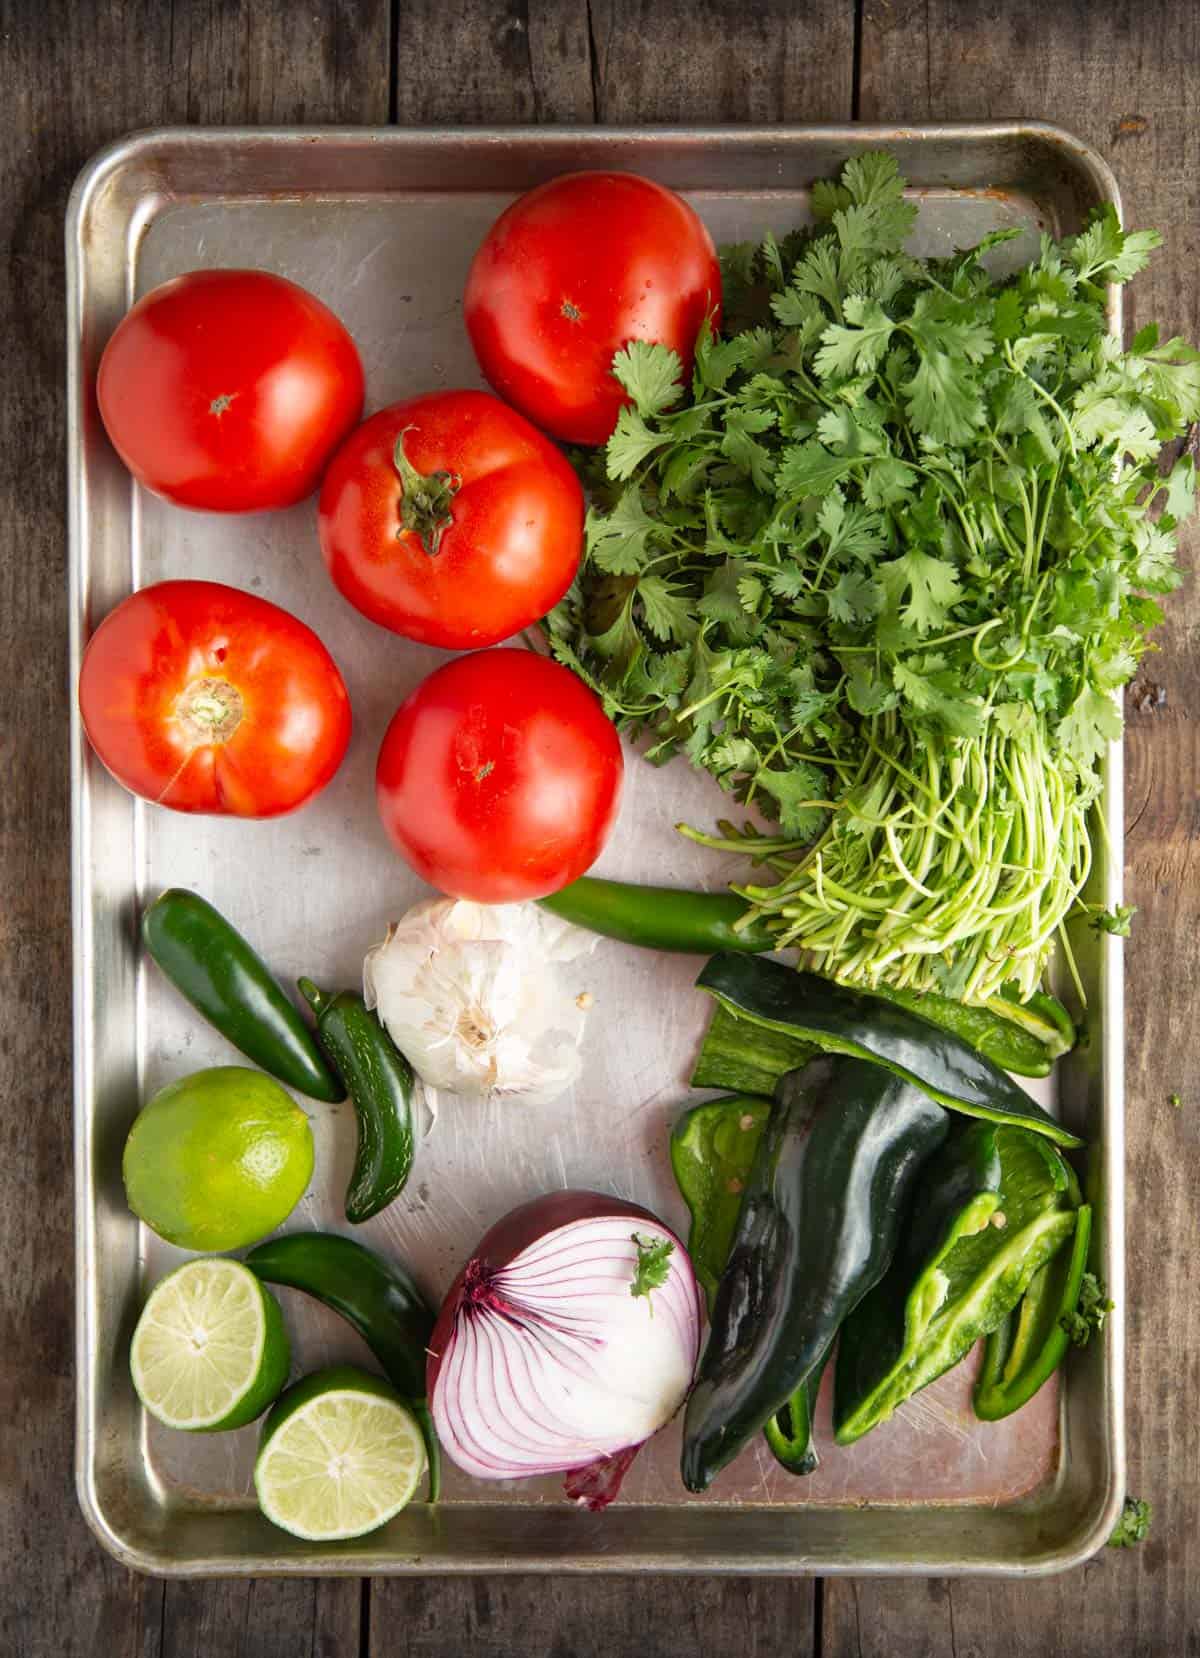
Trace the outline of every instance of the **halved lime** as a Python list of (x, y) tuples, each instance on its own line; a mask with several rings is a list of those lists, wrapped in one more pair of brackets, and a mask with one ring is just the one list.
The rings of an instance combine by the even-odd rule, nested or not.
[(191, 1431), (220, 1431), (240, 1427), (255, 1419), (277, 1398), (287, 1379), (291, 1352), (277, 1301), (250, 1270), (233, 1259), (213, 1258), (189, 1261), (163, 1278), (151, 1292), (132, 1339), (130, 1361), (134, 1387), (147, 1410), (166, 1426)]
[(424, 1471), (426, 1456), (420, 1428), (398, 1395), (384, 1380), (349, 1365), (315, 1372), (291, 1388), (276, 1404), (264, 1425), (254, 1476), (260, 1507), (270, 1521), (302, 1539), (326, 1541), (356, 1538), (382, 1525), (408, 1503)]

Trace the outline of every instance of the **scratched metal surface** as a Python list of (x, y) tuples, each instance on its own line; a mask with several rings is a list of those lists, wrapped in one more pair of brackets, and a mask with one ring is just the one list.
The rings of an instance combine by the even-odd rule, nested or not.
[[(240, 519), (184, 513), (134, 490), (129, 530), (134, 585), (186, 573), (252, 588), (315, 626), (345, 673), (356, 717), (352, 748), (336, 780), (312, 806), (292, 817), (258, 825), (134, 808), (131, 880), (139, 904), (167, 884), (195, 887), (231, 916), (287, 982), (304, 972), (329, 985), (357, 983), (365, 951), (425, 888), (390, 850), (376, 817), (371, 778), (380, 737), (397, 704), (444, 656), (376, 629), (335, 594), (320, 562), (311, 501), (287, 513)], [(534, 1193), (568, 1184), (605, 1189), (645, 1204), (681, 1230), (686, 1220), (670, 1176), (666, 1141), (706, 1019), (707, 1001), (691, 988), (698, 960), (650, 955), (607, 941), (565, 971), (594, 997), (580, 1083), (549, 1107), (474, 1107), (447, 1100), (400, 1199), (355, 1235), (405, 1259), (436, 1299), (491, 1221)], [(356, 197), (156, 200), (130, 232), (125, 278), (133, 296), (182, 271), (207, 265), (262, 265), (301, 282), (337, 310), (359, 344), (367, 374), (367, 412), (430, 387), (481, 384), (461, 322), (460, 295), (471, 252), (508, 197), (494, 191), (444, 195), (433, 189)], [(700, 1500), (687, 1494), (678, 1480), (678, 1425), (666, 1430), (639, 1458), (626, 1481), (621, 1506), (779, 1508), (964, 1503), (989, 1510), (1062, 1482), (1058, 1389), (1051, 1387), (1009, 1422), (980, 1425), (969, 1412), (970, 1364), (925, 1391), (886, 1426), (846, 1451), (829, 1448), (827, 1396), (818, 1417), (825, 1455), (815, 1476), (798, 1482), (757, 1444)], [(679, 761), (659, 771), (629, 752), (621, 818), (597, 873), (711, 888), (730, 876), (728, 861), (675, 835), (678, 818), (708, 824), (728, 806), (714, 784)], [(139, 1417), (140, 1473), (163, 1510), (243, 1508), (250, 1496), (256, 1428), (219, 1436), (179, 1436)], [(135, 974), (139, 1043), (133, 1059), (140, 1099), (189, 1070), (237, 1058), (151, 970)], [(1021, 231), (995, 258), (1021, 263), (1049, 218), (1044, 206), (1023, 193), (934, 188), (921, 194), (917, 247), (942, 253), (1004, 223)], [(287, 1228), (344, 1226), (341, 1203), (354, 1151), (353, 1111), (307, 1102), (316, 1141), (316, 1177)], [(803, 189), (690, 193), (718, 241), (783, 230), (807, 217)], [(368, 1357), (348, 1328), (304, 1297), (283, 1290), (297, 1374), (332, 1361)], [(528, 1509), (562, 1502), (558, 1480), (484, 1486), (448, 1469), (445, 1504)], [(141, 1282), (148, 1285), (183, 1257), (143, 1229), (137, 1242)], [(86, 772), (95, 814), (122, 809), (95, 763)], [(109, 1379), (124, 1363), (119, 1335), (104, 1354)], [(887, 1564), (849, 1551), (843, 1563), (859, 1570)], [(119, 874), (112, 877), (111, 903), (130, 906)], [(178, 1569), (205, 1569), (184, 1550)], [(366, 1568), (389, 1569), (386, 1547)]]

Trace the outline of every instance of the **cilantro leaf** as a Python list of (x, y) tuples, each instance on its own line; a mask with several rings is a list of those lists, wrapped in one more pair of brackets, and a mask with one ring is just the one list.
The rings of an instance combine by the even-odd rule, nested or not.
[[(920, 635), (927, 634), (946, 622), (950, 609), (962, 598), (963, 590), (957, 573), (951, 564), (911, 546), (908, 552), (879, 566), (877, 573), (890, 604), (899, 611), (900, 619)], [(909, 594), (908, 602), (900, 607), (905, 593)]]
[(682, 393), (683, 366), (677, 353), (661, 344), (634, 340), (616, 353), (613, 360), (612, 372), (633, 401), (638, 413), (643, 416), (655, 415), (677, 402)]
[(630, 1296), (649, 1298), (652, 1291), (666, 1285), (670, 1271), (670, 1258), (674, 1251), (674, 1243), (670, 1238), (649, 1236), (632, 1232), (631, 1239), (635, 1246), (637, 1254), (634, 1276), (630, 1286)]
[(859, 571), (844, 570), (827, 594), (828, 612), (831, 620), (848, 625), (867, 621), (877, 615), (883, 603), (883, 591), (879, 584)]
[(727, 414), (725, 434), (721, 442), (721, 452), (743, 471), (747, 472), (758, 489), (765, 491), (770, 489), (774, 460), (770, 453), (755, 439), (755, 435), (767, 431), (775, 424), (776, 416), (771, 409), (736, 408)]
[(784, 450), (777, 467), (774, 480), (775, 493), (780, 497), (823, 495), (849, 473), (851, 464), (848, 458), (833, 455), (819, 443), (809, 439), (804, 443)]
[(822, 345), (815, 358), (815, 369), (822, 378), (844, 377), (876, 369), (886, 350), (895, 326), (878, 301), (851, 294), (844, 303), (843, 312), (847, 322), (843, 325), (831, 324), (822, 334)]
[(646, 626), (661, 641), (685, 642), (697, 631), (689, 599), (674, 588), (665, 578), (655, 575), (647, 575), (640, 578), (636, 591)]
[(1107, 1547), (1124, 1548), (1135, 1546), (1143, 1542), (1149, 1534), (1152, 1520), (1152, 1505), (1147, 1501), (1130, 1496), (1125, 1496), (1122, 1512), (1107, 1542)]
[(1145, 266), (1152, 251), (1161, 245), (1162, 237), (1157, 231), (1123, 232), (1113, 203), (1106, 203), (1083, 232), (1066, 244), (1066, 256), (1081, 281), (1101, 280), (1123, 284)]
[(636, 409), (629, 404), (621, 408), (614, 431), (608, 440), (606, 448), (606, 461), (609, 477), (617, 481), (628, 479), (646, 459), (671, 442), (671, 433), (651, 430)]
[(818, 833), (824, 820), (827, 802), (827, 786), (820, 770), (804, 762), (798, 762), (786, 771), (764, 768), (755, 774), (756, 786), (766, 791), (773, 799), (777, 809), (781, 829), (787, 835), (801, 841), (810, 839)]
[(1065, 754), (1080, 772), (1089, 769), (1099, 762), (1108, 743), (1120, 738), (1122, 731), (1121, 717), (1110, 695), (1089, 685), (1082, 690), (1058, 725), (1057, 737)]
[(606, 514), (589, 507), (585, 521), (585, 548), (596, 567), (611, 574), (632, 574), (639, 570), (647, 558), (649, 537), (660, 528), (657, 520), (646, 511), (639, 487), (633, 484), (623, 491), (616, 504)]
[(1136, 906), (1128, 906), (1122, 904), (1099, 912), (1090, 919), (1088, 925), (1093, 930), (1121, 937), (1129, 937), (1131, 932), (1131, 921), (1136, 912)]
[(1069, 1336), (1073, 1345), (1082, 1347), (1088, 1344), (1093, 1333), (1099, 1333), (1114, 1305), (1107, 1297), (1101, 1283), (1092, 1272), (1086, 1271), (1082, 1277), (1078, 1299), (1073, 1310), (1062, 1315), (1060, 1323)]

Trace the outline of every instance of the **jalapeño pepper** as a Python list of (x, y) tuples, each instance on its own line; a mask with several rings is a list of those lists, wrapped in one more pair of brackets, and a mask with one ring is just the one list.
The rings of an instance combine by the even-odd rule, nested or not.
[(345, 1201), (346, 1219), (357, 1224), (369, 1219), (389, 1204), (404, 1186), (412, 1166), (414, 1143), (411, 1105), (415, 1078), (407, 1061), (392, 1042), (376, 1015), (367, 1009), (361, 995), (347, 991), (330, 996), (305, 977), (297, 985), (316, 1015), (318, 1035), (346, 1085), (358, 1121), (358, 1147)]
[(760, 922), (737, 925), (747, 914), (747, 903), (730, 893), (707, 893), (657, 886), (644, 886), (584, 876), (539, 902), (562, 919), (608, 937), (654, 949), (706, 955), (726, 949), (756, 953), (774, 949), (772, 932)]
[(212, 905), (191, 890), (165, 890), (143, 915), (142, 936), (149, 954), (180, 992), (234, 1046), (279, 1081), (311, 1097), (330, 1102), (342, 1101), (346, 1093), (322, 1057), (310, 1029), (250, 945)]
[(1064, 1322), (1077, 1306), (1086, 1266), (1091, 1234), (1091, 1207), (1085, 1204), (1078, 1210), (1071, 1250), (1062, 1250), (1036, 1273), (1019, 1305), (986, 1339), (982, 1364), (974, 1387), (973, 1406), (977, 1418), (990, 1421), (1001, 1419), (1026, 1404), (1060, 1365), (1071, 1342)]

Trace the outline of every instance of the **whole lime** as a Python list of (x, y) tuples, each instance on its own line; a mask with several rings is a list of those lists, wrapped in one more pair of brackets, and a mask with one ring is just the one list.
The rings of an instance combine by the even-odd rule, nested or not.
[(290, 1214), (308, 1186), (314, 1163), (313, 1139), (307, 1116), (276, 1081), (247, 1067), (208, 1068), (168, 1085), (152, 1098), (134, 1122), (124, 1149), (123, 1171), (127, 1200), (132, 1211), (166, 1241), (194, 1251), (217, 1252), (249, 1245), (274, 1230)]

